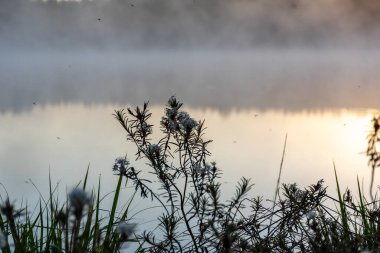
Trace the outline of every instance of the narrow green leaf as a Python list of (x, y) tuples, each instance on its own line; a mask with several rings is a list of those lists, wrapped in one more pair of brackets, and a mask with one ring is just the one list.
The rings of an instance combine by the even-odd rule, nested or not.
[(114, 197), (111, 211), (108, 225), (106, 235), (104, 241), (108, 242), (110, 238), (110, 235), (112, 230), (114, 219), (115, 214), (119, 196), (120, 192), (123, 176), (122, 173), (119, 177), (115, 193)]

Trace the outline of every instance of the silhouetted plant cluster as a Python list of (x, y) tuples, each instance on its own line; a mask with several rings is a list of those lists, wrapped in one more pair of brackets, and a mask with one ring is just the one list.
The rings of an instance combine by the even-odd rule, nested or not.
[[(222, 197), (220, 180), (221, 172), (215, 162), (209, 162), (208, 145), (211, 141), (204, 138), (204, 121), (196, 121), (187, 113), (182, 110), (182, 104), (174, 97), (170, 97), (160, 123), (161, 138), (156, 143), (152, 141), (153, 126), (149, 121), (151, 117), (148, 104), (132, 109), (115, 111), (115, 116), (127, 133), (127, 139), (137, 146), (136, 159), (145, 161), (148, 168), (137, 170), (126, 157), (116, 158), (112, 169), (118, 179), (110, 208), (101, 207), (100, 181), (96, 192), (86, 192), (88, 169), (82, 187), (78, 186), (68, 194), (65, 203), (59, 203), (55, 188), (50, 185), (49, 199), (47, 201), (42, 197), (35, 211), (30, 211), (26, 205), (20, 209), (15, 208), (15, 204), (0, 195), (0, 248), (2, 252), (71, 252), (75, 253), (90, 252), (128, 252), (124, 245), (135, 243), (135, 252), (167, 253), (187, 253), (278, 252), (378, 252), (380, 248), (380, 209), (372, 194), (374, 170), (380, 166), (379, 143), (380, 118), (373, 118), (373, 130), (369, 136), (367, 154), (372, 172), (371, 201), (367, 201), (358, 180), (358, 196), (356, 200), (349, 189), (342, 193), (335, 170), (337, 198), (327, 195), (323, 180), (303, 189), (294, 183), (276, 187), (276, 196), (273, 201), (254, 196), (251, 192), (253, 186), (249, 179), (242, 177), (236, 186), (233, 196), (227, 200)], [(149, 202), (149, 208), (159, 204), (159, 210), (155, 209), (159, 229), (153, 227), (145, 231), (136, 232), (140, 224), (131, 223), (130, 205), (135, 195), (140, 193), (141, 201)], [(123, 182), (134, 187), (131, 199), (124, 205), (120, 205), (120, 195)], [(153, 174), (154, 178), (146, 177), (147, 173)]]
[[(153, 143), (151, 138), (153, 125), (149, 122), (150, 114), (147, 102), (140, 108), (115, 111), (115, 116), (127, 133), (127, 139), (136, 144), (137, 150), (137, 159), (145, 159), (159, 183), (159, 187), (146, 179), (139, 177), (140, 172), (131, 167), (122, 174), (135, 185), (136, 190), (140, 190), (142, 197), (158, 201), (162, 206), (162, 214), (158, 218), (161, 232), (145, 231), (138, 238), (145, 252), (298, 252), (358, 252), (366, 249), (375, 250), (379, 246), (378, 233), (377, 213), (364, 198), (359, 189), (359, 203), (355, 205), (349, 191), (341, 195), (337, 177), (338, 200), (328, 196), (322, 180), (304, 189), (300, 189), (296, 184), (283, 185), (281, 192), (277, 190), (278, 198), (272, 208), (259, 197), (253, 198), (250, 193), (252, 186), (249, 179), (243, 177), (237, 185), (234, 196), (229, 200), (223, 201), (221, 197), (221, 185), (218, 180), (221, 172), (215, 163), (207, 163), (209, 152), (207, 148), (210, 141), (204, 139), (204, 121), (196, 121), (187, 113), (181, 110), (183, 105), (174, 97), (170, 97), (159, 127), (163, 136), (157, 143)], [(337, 204), (339, 208), (335, 210), (325, 203), (327, 199), (330, 204)], [(377, 167), (377, 153), (371, 156)], [(373, 124), (377, 137), (378, 124)], [(370, 141), (370, 145), (378, 140), (378, 136), (374, 141)]]
[[(120, 184), (116, 187), (115, 194), (113, 201), (113, 208), (109, 211), (105, 211), (99, 206), (103, 199), (100, 196), (100, 185), (99, 183), (96, 198), (94, 192), (90, 193), (86, 191), (86, 186), (88, 174), (88, 169), (83, 184), (83, 188), (78, 186), (69, 193), (65, 202), (60, 203), (56, 194), (57, 187), (53, 189), (50, 182), (50, 193), (47, 202), (41, 195), (41, 199), (35, 210), (29, 210), (27, 206), (19, 210), (15, 208), (15, 204), (11, 203), (8, 196), (5, 200), (0, 196), (2, 202), (0, 205), (0, 246), (1, 252), (8, 253), (13, 252), (17, 253), (42, 252), (71, 252), (75, 253), (86, 252), (118, 252), (126, 241), (133, 241), (133, 236), (135, 225), (127, 220), (128, 207), (121, 213), (119, 217), (115, 218), (116, 209), (114, 207), (118, 201), (118, 195), (120, 191)], [(101, 216), (108, 216), (106, 219)], [(33, 215), (35, 211), (38, 215)]]
[(369, 160), (368, 164), (371, 168), (371, 179), (370, 190), (370, 194), (372, 201), (374, 201), (373, 192), (372, 193), (373, 184), (375, 169), (380, 166), (380, 117), (374, 117), (372, 120), (372, 129), (368, 136), (368, 145), (366, 153), (369, 158)]

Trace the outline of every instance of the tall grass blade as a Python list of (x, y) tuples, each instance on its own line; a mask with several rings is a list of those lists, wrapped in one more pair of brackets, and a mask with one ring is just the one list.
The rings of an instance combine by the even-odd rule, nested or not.
[(349, 227), (347, 213), (346, 207), (341, 193), (337, 175), (335, 163), (333, 163), (335, 175), (337, 189), (339, 204), (340, 210), (340, 214), (343, 228), (344, 232), (344, 238), (348, 243), (349, 235)]
[[(281, 177), (283, 165), (284, 160), (285, 156), (286, 145), (287, 143), (287, 135), (286, 133), (283, 149), (282, 156), (280, 164), (279, 173), (277, 180), (274, 197), (272, 209), (272, 213), (274, 209), (276, 204), (278, 193), (279, 195), (279, 188)], [(273, 216), (271, 216), (268, 228), (268, 234), (269, 236), (271, 225), (272, 227), (272, 222)]]
[(94, 211), (94, 210), (93, 206), (91, 206), (88, 212), (87, 217), (85, 228), (82, 234), (82, 241), (83, 239), (82, 248), (83, 250), (87, 251), (88, 246), (89, 248), (89, 243), (91, 240), (90, 235), (92, 222), (92, 218)]
[(100, 200), (100, 192), (101, 184), (100, 182), (101, 178), (99, 175), (98, 189), (97, 194), (96, 205), (96, 209), (94, 225), (95, 229), (94, 227), (93, 244), (93, 248), (97, 249), (99, 245), (98, 246), (99, 230), (99, 226), (100, 226), (99, 222), (99, 218)]
[[(7, 230), (5, 228), (4, 221), (1, 215), (0, 213), (0, 227), (1, 231), (3, 231), (5, 235)], [(9, 253), (11, 252), (9, 242), (2, 250), (3, 253)]]
[(83, 190), (87, 189), (86, 188), (89, 171), (90, 165), (89, 163), (86, 171), (85, 178), (83, 184)]
[(363, 230), (364, 236), (368, 236), (371, 232), (369, 231), (371, 230), (369, 225), (367, 216), (366, 211), (366, 206), (365, 208), (362, 192), (360, 186), (359, 180), (357, 177), (357, 183), (359, 194), (359, 200), (360, 202), (359, 209), (362, 220), (363, 226), (364, 226)]
[(114, 197), (111, 211), (109, 221), (107, 228), (106, 235), (104, 240), (105, 242), (109, 242), (110, 236), (113, 226), (115, 214), (119, 197), (123, 175), (121, 174), (120, 173), (119, 177), (115, 193)]

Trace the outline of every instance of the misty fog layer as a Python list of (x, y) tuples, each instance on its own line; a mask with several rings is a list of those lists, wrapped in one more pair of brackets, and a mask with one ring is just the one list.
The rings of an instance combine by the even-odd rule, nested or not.
[(92, 48), (100, 50), (142, 48), (205, 48), (209, 49), (224, 48), (245, 49), (255, 47), (355, 47), (360, 46), (376, 48), (380, 40), (379, 22), (380, 2), (369, 0), (280, 0), (159, 0), (110, 0), (76, 1), (2, 0), (0, 4), (0, 50), (20, 49), (59, 50), (86, 49)]
[(88, 105), (138, 105), (147, 100), (154, 105), (161, 105), (167, 101), (168, 97), (175, 94), (192, 108), (210, 108), (225, 112), (244, 109), (277, 110), (293, 112), (302, 111), (313, 112), (334, 109), (380, 108), (380, 101), (378, 97), (380, 90), (380, 53), (371, 52), (327, 51), (276, 51), (232, 52), (199, 52), (195, 53), (167, 51), (103, 54), (87, 53), (79, 54), (20, 54), (4, 55), (0, 63), (0, 112), (14, 112), (29, 111), (36, 106), (78, 103)]
[(380, 43), (379, 28), (380, 3), (376, 1), (335, 0), (111, 0), (75, 1), (5, 0), (0, 2), (0, 112), (13, 112), (28, 111), (36, 105), (83, 103), (87, 105), (96, 104), (139, 104), (148, 99), (152, 104), (162, 104), (172, 93), (186, 99), (186, 103), (195, 108), (213, 108), (224, 112), (236, 109), (248, 109), (296, 111), (318, 111), (328, 109), (353, 108), (379, 108), (380, 59), (376, 46)]

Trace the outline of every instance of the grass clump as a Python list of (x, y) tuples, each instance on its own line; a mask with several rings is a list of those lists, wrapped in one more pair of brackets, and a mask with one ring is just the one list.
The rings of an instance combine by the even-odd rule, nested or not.
[[(0, 247), (3, 253), (12, 252), (22, 253), (31, 252), (117, 252), (121, 249), (124, 242), (128, 241), (132, 241), (133, 230), (122, 230), (117, 227), (130, 224), (127, 218), (128, 206), (117, 219), (115, 216), (115, 209), (108, 211), (101, 210), (101, 203), (103, 199), (100, 195), (100, 179), (96, 195), (94, 191), (90, 192), (86, 192), (86, 186), (88, 173), (88, 169), (81, 188), (79, 185), (68, 194), (65, 203), (59, 202), (56, 192), (56, 188), (52, 189), (50, 182), (50, 194), (47, 202), (42, 197), (37, 206), (36, 215), (30, 212), (27, 205), (20, 209), (16, 209), (15, 204), (11, 203), (8, 196), (0, 206), (1, 213), (0, 218)], [(122, 184), (118, 184), (115, 190), (113, 202), (117, 203), (119, 194)], [(108, 223), (104, 226), (105, 220), (102, 216), (107, 216)]]
[[(86, 192), (87, 172), (83, 184), (69, 193), (65, 203), (60, 203), (51, 186), (49, 201), (39, 201), (37, 215), (31, 215), (27, 206), (18, 211), (7, 197), (1, 205), (0, 226), (0, 248), (5, 252), (112, 252), (129, 251), (122, 245), (135, 243), (134, 252), (195, 252), (199, 253), (210, 252), (224, 253), (239, 252), (377, 252), (380, 246), (380, 210), (372, 193), (371, 182), (371, 201), (366, 200), (358, 180), (358, 199), (354, 198), (349, 190), (341, 191), (336, 171), (337, 198), (327, 195), (323, 179), (303, 189), (294, 183), (277, 185), (274, 200), (268, 203), (261, 197), (253, 197), (251, 191), (253, 186), (249, 178), (242, 177), (236, 186), (232, 198), (226, 200), (222, 198), (220, 178), (221, 171), (215, 162), (208, 162), (210, 154), (208, 146), (211, 141), (204, 138), (205, 126), (204, 121), (196, 121), (187, 113), (182, 110), (183, 104), (172, 96), (168, 101), (160, 124), (161, 138), (153, 142), (153, 126), (150, 122), (151, 115), (148, 103), (134, 109), (118, 110), (114, 115), (125, 131), (128, 140), (136, 145), (136, 160), (144, 160), (147, 166), (142, 170), (136, 169), (126, 157), (117, 158), (112, 170), (118, 178), (111, 206), (104, 211), (100, 206), (103, 199), (100, 195), (100, 181), (96, 191)], [(157, 226), (138, 233), (135, 231), (139, 224), (132, 223), (129, 210), (130, 200), (120, 212), (120, 202), (124, 202), (120, 197), (123, 182), (134, 188), (134, 194), (140, 195), (140, 200), (155, 208)], [(379, 166), (380, 156), (376, 149), (378, 141), (379, 118), (375, 118), (367, 152), (373, 172)], [(146, 176), (147, 172), (154, 176)]]

